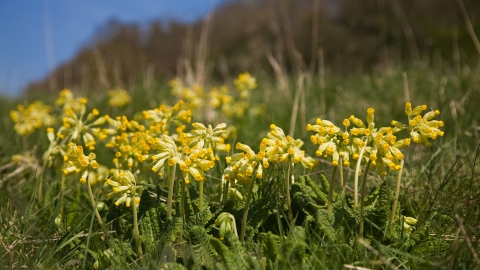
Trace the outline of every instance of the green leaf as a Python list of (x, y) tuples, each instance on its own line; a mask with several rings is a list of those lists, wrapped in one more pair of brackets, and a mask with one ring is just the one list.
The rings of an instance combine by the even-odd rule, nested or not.
[(427, 224), (423, 226), (419, 228), (418, 228), (409, 235), (408, 239), (405, 244), (408, 247), (412, 247), (419, 243), (423, 241), (428, 241), (430, 237), (429, 235), (430, 233), (430, 228), (428, 224)]
[(334, 226), (335, 219), (334, 214), (324, 209), (319, 209), (316, 214), (315, 217), (315, 223), (318, 229), (327, 237), (333, 242), (336, 240), (336, 232)]
[(170, 220), (165, 221), (165, 228), (162, 234), (160, 239), (162, 244), (170, 244), (174, 243), (179, 236), (180, 233), (182, 228), (182, 219), (179, 217), (174, 217)]
[[(236, 261), (236, 254), (230, 251), (228, 247), (222, 243), (223, 242), (216, 238), (210, 238), (210, 244), (213, 246), (220, 256), (222, 260), (222, 264), (217, 264), (216, 267), (218, 269), (239, 269), (239, 268)], [(226, 237), (229, 234), (227, 233)]]
[[(310, 187), (311, 187), (317, 198), (318, 199), (319, 199), (322, 204), (326, 204), (328, 202), (328, 198), (327, 193), (328, 193), (328, 189), (324, 189), (325, 192), (322, 192), (322, 191), (316, 183), (308, 176), (306, 176), (305, 179), (306, 184)], [(320, 175), (321, 183), (327, 183), (329, 188), (329, 183), (324, 174), (322, 174)]]
[(281, 247), (282, 252), (284, 255), (282, 263), (289, 267), (297, 269), (302, 269), (308, 257), (307, 252), (308, 245), (306, 242), (306, 232), (304, 228), (299, 226), (294, 226), (290, 232), (287, 238), (284, 242)]
[(158, 214), (156, 208), (152, 208), (145, 212), (143, 216), (139, 222), (139, 228), (141, 241), (145, 249), (146, 253), (154, 254), (157, 243), (160, 238), (161, 233), (160, 232), (160, 225), (158, 221)]
[(266, 233), (260, 233), (259, 236), (259, 241), (261, 245), (262, 249), (262, 254), (268, 259), (267, 264), (270, 265), (276, 261), (279, 253), (279, 245), (280, 237), (270, 232)]
[(212, 236), (208, 235), (203, 226), (195, 226), (190, 229), (188, 236), (188, 241), (192, 250), (192, 255), (194, 260), (196, 264), (206, 268), (211, 269), (214, 267), (213, 261), (213, 257), (218, 255), (214, 248), (212, 246), (209, 241)]
[(436, 254), (436, 253), (445, 252), (450, 246), (445, 240), (434, 238), (432, 238), (421, 242), (414, 246), (411, 252), (411, 255), (418, 256), (430, 256)]

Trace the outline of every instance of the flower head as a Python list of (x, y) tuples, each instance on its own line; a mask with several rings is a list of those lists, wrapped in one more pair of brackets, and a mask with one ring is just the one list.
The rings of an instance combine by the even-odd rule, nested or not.
[(289, 136), (285, 136), (284, 131), (279, 127), (271, 123), (270, 127), (270, 131), (262, 141), (261, 150), (264, 145), (266, 158), (273, 163), (278, 163), (286, 161), (290, 161), (294, 163), (300, 162), (304, 167), (309, 169), (313, 168), (314, 164), (313, 158), (306, 156), (304, 151), (299, 149), (304, 145), (303, 141), (299, 139), (294, 139)]
[(40, 101), (35, 101), (27, 106), (26, 108), (22, 105), (17, 105), (17, 110), (13, 110), (10, 112), (10, 116), (13, 122), (15, 123), (14, 128), (17, 133), (24, 136), (33, 133), (35, 130), (44, 126), (52, 126), (55, 122), (55, 118), (50, 115), (51, 107), (46, 105)]
[(112, 193), (107, 194), (107, 198), (120, 197), (115, 201), (115, 205), (118, 206), (124, 203), (128, 207), (130, 207), (132, 199), (136, 200), (136, 205), (138, 206), (140, 202), (141, 189), (137, 187), (136, 181), (134, 176), (131, 171), (127, 170), (121, 170), (113, 169), (111, 171), (112, 175), (107, 179), (106, 183), (112, 187)]
[(80, 183), (85, 184), (87, 180), (88, 174), (90, 168), (97, 169), (100, 165), (95, 161), (96, 156), (92, 151), (88, 156), (84, 155), (82, 146), (77, 146), (75, 143), (71, 142), (68, 145), (67, 153), (64, 157), (64, 162), (65, 166), (62, 172), (65, 175), (76, 173), (81, 173)]
[(115, 107), (123, 107), (127, 105), (131, 100), (130, 96), (126, 90), (117, 88), (117, 89), (110, 90), (108, 91), (109, 101), (108, 101), (110, 106)]
[(214, 128), (209, 124), (207, 128), (205, 125), (196, 122), (191, 125), (195, 128), (191, 133), (186, 134), (187, 138), (191, 138), (192, 139), (188, 146), (193, 147), (200, 148), (213, 146), (217, 144), (223, 144), (225, 139), (227, 138), (226, 129), (226, 124), (224, 123), (218, 125)]
[(237, 90), (240, 91), (240, 98), (244, 99), (248, 99), (251, 90), (252, 90), (258, 87), (257, 86), (256, 79), (247, 72), (246, 72), (239, 74), (238, 78), (234, 80), (234, 84), (235, 84)]

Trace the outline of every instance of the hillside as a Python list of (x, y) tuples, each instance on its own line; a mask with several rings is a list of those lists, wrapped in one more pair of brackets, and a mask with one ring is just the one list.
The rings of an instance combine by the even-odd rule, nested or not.
[[(270, 0), (246, 1), (228, 1), (212, 13), (209, 20), (199, 21), (191, 25), (174, 22), (154, 21), (146, 27), (122, 22), (112, 19), (99, 28), (95, 36), (69, 61), (59, 66), (47, 78), (29, 85), (23, 93), (31, 94), (48, 91), (57, 92), (66, 87), (76, 90), (81, 89), (91, 91), (154, 81), (175, 76), (184, 76), (190, 68), (195, 72), (202, 66), (203, 81), (213, 76), (217, 79), (229, 80), (232, 74), (248, 70), (254, 73), (274, 72), (266, 55), (271, 55), (282, 68), (289, 72), (316, 71), (319, 48), (323, 50), (325, 66), (329, 72), (347, 74), (364, 72), (376, 67), (401, 62), (408, 63), (413, 60), (459, 63), (460, 59), (474, 63), (478, 56), (457, 3), (450, 0), (429, 0), (423, 1), (401, 0), (378, 0), (354, 1), (309, 0), (301, 1), (288, 0), (276, 1)], [(480, 29), (480, 1), (464, 0), (474, 30)]]

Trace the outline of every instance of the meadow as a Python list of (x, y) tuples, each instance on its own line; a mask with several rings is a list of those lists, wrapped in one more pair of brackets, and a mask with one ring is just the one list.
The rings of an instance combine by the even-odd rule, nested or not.
[(25, 100), (1, 98), (0, 104), (0, 266), (9, 269), (330, 269), (474, 269), (480, 267), (480, 222), (479, 142), (480, 66), (463, 63), (457, 66), (427, 61), (379, 68), (368, 74), (341, 75), (327, 74), (302, 74), (273, 78), (246, 72), (225, 83), (210, 81), (198, 84), (175, 78), (102, 91), (83, 89), (62, 90), (55, 96), (31, 96)]

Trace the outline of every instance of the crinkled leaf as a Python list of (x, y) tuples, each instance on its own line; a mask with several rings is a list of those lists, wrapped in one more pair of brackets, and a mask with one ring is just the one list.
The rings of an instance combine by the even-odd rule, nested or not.
[(336, 241), (336, 232), (334, 226), (335, 219), (334, 214), (324, 209), (319, 209), (316, 214), (315, 217), (315, 223), (318, 229), (326, 236), (332, 241)]

